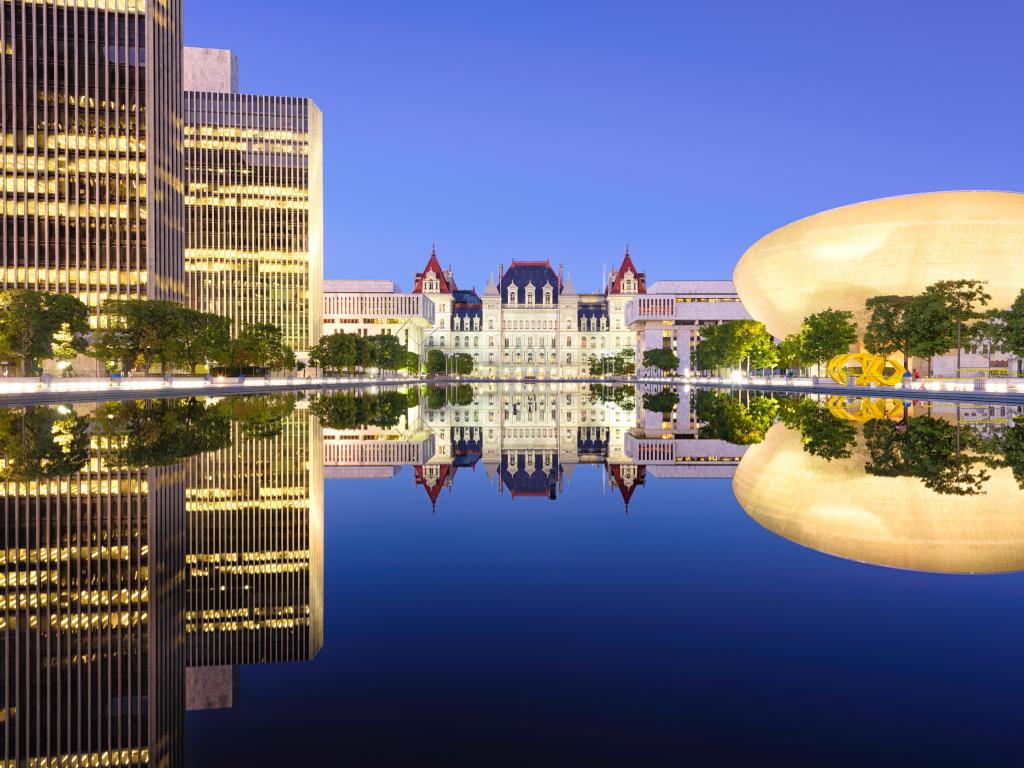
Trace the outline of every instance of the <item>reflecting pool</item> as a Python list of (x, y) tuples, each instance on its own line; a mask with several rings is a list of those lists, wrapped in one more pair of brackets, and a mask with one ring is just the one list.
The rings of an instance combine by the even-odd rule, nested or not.
[(301, 760), (354, 766), (607, 765), (1017, 765), (1021, 628), (1017, 605), (1024, 577), (1024, 417), (1016, 406), (523, 382), (496, 384), (21, 408), (0, 411), (0, 480), (4, 509), (2, 765), (291, 765)]

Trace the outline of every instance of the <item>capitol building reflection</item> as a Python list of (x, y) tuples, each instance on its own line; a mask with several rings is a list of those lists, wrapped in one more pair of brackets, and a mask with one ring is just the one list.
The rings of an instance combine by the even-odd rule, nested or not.
[(340, 479), (394, 478), (403, 466), (411, 466), (416, 484), (422, 487), (435, 511), (443, 490), (452, 490), (459, 472), (482, 468), (498, 494), (555, 500), (570, 488), (573, 472), (580, 464), (602, 467), (608, 485), (620, 494), (627, 512), (634, 493), (651, 477), (669, 479), (730, 478), (746, 448), (717, 438), (702, 437), (690, 388), (661, 391), (658, 411), (643, 408), (646, 392), (631, 387), (542, 382), (519, 384), (486, 384), (411, 392), (408, 409), (399, 423), (385, 428), (361, 425), (340, 429), (324, 428), (325, 477)]

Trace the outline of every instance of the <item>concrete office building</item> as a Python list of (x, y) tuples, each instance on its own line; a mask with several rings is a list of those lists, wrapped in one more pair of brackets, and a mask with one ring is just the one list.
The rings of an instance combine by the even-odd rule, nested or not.
[(184, 80), (186, 244), (185, 265), (188, 301), (193, 308), (231, 317), (234, 334), (247, 324), (270, 323), (281, 328), (285, 340), (302, 360), (320, 337), (322, 322), (323, 216), (322, 119), (318, 106), (308, 98), (243, 94), (238, 92), (238, 65), (231, 51), (185, 48)]
[(363, 336), (396, 335), (406, 349), (420, 356), (425, 338), (435, 322), (436, 308), (435, 303), (421, 293), (403, 293), (394, 282), (389, 280), (330, 280), (323, 283), (323, 328), (325, 334), (342, 332)]
[(691, 357), (700, 339), (700, 328), (734, 320), (751, 319), (740, 300), (731, 281), (721, 280), (704, 280), (698, 281), (670, 280), (655, 282), (645, 295), (636, 297), (625, 309), (625, 322), (636, 335), (638, 358), (647, 350), (659, 348), (671, 349), (679, 359), (679, 373), (684, 373), (692, 369)]

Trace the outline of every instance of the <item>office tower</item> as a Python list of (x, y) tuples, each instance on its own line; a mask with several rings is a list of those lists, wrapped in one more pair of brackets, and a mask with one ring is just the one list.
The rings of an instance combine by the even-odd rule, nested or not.
[(0, 240), (3, 248), (0, 285), (75, 294), (89, 306), (95, 327), (102, 303), (109, 298), (180, 299), (184, 288), (181, 106), (182, 6), (180, 0), (93, 0), (87, 2), (4, 0), (0, 17), (0, 101), (0, 136), (3, 142), (3, 183), (0, 188)]
[(125, 469), (109, 466), (107, 451), (95, 439), (81, 468), (67, 475), (26, 478), (0, 483), (4, 546), (1, 552), (4, 585), (0, 624), (3, 653), (0, 764), (7, 766), (180, 765), (184, 763), (184, 658), (182, 636), (184, 617), (184, 475), (181, 465), (146, 469)]
[(188, 300), (193, 308), (231, 317), (235, 333), (249, 323), (271, 323), (282, 329), (285, 340), (302, 358), (321, 336), (323, 239), (322, 116), (314, 102), (304, 98), (241, 94), (237, 88), (237, 63), (229, 51), (186, 48), (185, 53), (185, 132), (186, 240), (185, 263)]

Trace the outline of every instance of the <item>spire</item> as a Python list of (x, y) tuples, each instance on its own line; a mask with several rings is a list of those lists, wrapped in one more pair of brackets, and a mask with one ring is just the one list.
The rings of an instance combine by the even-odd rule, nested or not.
[[(436, 257), (436, 243), (432, 243), (432, 251), (431, 255), (432, 257)], [(627, 247), (627, 255), (628, 253), (628, 245)]]
[(625, 248), (625, 257), (627, 258), (630, 256), (629, 251), (629, 244), (627, 240)]

